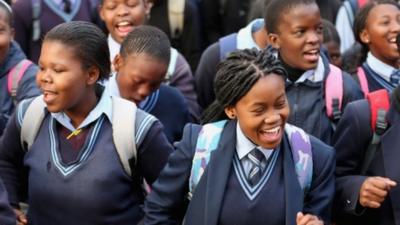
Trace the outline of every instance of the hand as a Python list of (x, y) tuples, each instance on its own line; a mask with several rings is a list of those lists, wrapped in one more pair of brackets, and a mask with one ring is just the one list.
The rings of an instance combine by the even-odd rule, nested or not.
[(28, 223), (26, 216), (22, 211), (18, 209), (14, 209), (14, 212), (16, 216), (17, 220), (17, 225), (27, 225)]
[(305, 216), (302, 212), (298, 212), (296, 218), (296, 224), (299, 225), (322, 225), (324, 224), (323, 221), (318, 218), (318, 217), (311, 214), (305, 214)]
[(397, 185), (394, 181), (384, 177), (368, 177), (363, 183), (360, 190), (359, 197), (359, 202), (361, 206), (371, 208), (380, 208), (381, 204), (385, 199), (390, 189)]

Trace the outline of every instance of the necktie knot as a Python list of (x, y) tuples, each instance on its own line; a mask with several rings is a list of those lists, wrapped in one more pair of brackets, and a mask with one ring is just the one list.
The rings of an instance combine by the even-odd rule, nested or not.
[(63, 8), (64, 12), (69, 13), (71, 12), (71, 4), (70, 0), (62, 0), (63, 4)]
[(251, 162), (252, 164), (252, 166), (248, 175), (248, 180), (251, 186), (252, 185), (253, 186), (257, 184), (261, 178), (262, 176), (263, 171), (263, 167), (262, 164), (265, 159), (265, 157), (264, 155), (259, 149), (255, 148), (248, 154), (248, 158)]
[(400, 70), (398, 69), (394, 70), (393, 70), (392, 74), (390, 76), (390, 82), (395, 85), (397, 86), (399, 84), (400, 78)]

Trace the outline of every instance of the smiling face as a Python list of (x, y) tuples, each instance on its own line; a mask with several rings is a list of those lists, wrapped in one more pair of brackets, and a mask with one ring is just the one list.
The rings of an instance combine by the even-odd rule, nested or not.
[(225, 108), (226, 113), (230, 118), (233, 114), (237, 118), (240, 128), (247, 138), (257, 145), (270, 149), (274, 149), (280, 144), (284, 130), (284, 126), (287, 120), (289, 113), (289, 108), (285, 92), (285, 83), (281, 75), (270, 74), (259, 79), (249, 91), (237, 102), (235, 106)]
[(98, 69), (91, 68), (89, 69), (84, 68), (75, 53), (75, 48), (65, 45), (58, 41), (47, 40), (43, 43), (39, 61), (39, 70), (36, 77), (37, 86), (43, 91), (43, 98), (48, 110), (51, 112), (64, 112), (72, 118), (70, 115), (77, 114), (87, 107), (92, 102), (89, 98), (93, 96), (94, 89), (93, 87), (98, 79), (99, 75)]
[(150, 13), (150, 8), (149, 3), (145, 0), (104, 0), (99, 9), (100, 16), (104, 22), (113, 39), (119, 43), (121, 43), (126, 36), (131, 31), (137, 26), (144, 24), (146, 19), (146, 15)]
[(307, 70), (316, 68), (318, 61), (323, 37), (322, 28), (322, 23), (319, 8), (314, 2), (313, 4), (299, 4), (285, 10), (281, 13), (277, 23), (277, 33), (270, 33), (269, 36), (270, 43), (278, 50), (283, 61), (290, 66), (297, 69)]
[(373, 7), (369, 13), (365, 24), (365, 28), (361, 31), (360, 35), (360, 39), (363, 43), (367, 45), (371, 53), (376, 57), (385, 63), (394, 67), (397, 67), (397, 63), (399, 59), (399, 54), (398, 49), (396, 43), (396, 37), (400, 30), (400, 10), (396, 6), (389, 4), (380, 4)]
[(117, 55), (116, 60), (115, 58), (114, 66), (117, 72), (117, 82), (121, 96), (121, 97), (136, 103), (137, 105), (153, 92), (159, 88), (165, 77), (167, 71), (168, 65), (163, 61), (151, 56), (144, 53), (139, 54), (131, 54), (125, 57), (121, 57), (121, 55)]

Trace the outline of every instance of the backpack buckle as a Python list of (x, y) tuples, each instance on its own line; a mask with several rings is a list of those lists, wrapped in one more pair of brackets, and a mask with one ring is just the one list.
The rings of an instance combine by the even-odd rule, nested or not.
[(339, 105), (340, 105), (339, 100), (338, 98), (333, 98), (332, 101), (332, 117), (334, 121), (338, 121), (341, 117), (341, 111)]
[(379, 109), (377, 113), (377, 117), (375, 131), (378, 135), (382, 135), (386, 129), (388, 125), (387, 121), (386, 120), (386, 111), (383, 109)]

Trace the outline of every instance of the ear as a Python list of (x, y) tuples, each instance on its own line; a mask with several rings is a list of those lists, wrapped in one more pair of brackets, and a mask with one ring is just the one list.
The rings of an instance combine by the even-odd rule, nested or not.
[(88, 85), (90, 86), (93, 85), (99, 80), (100, 72), (99, 68), (94, 66), (91, 66), (88, 70), (87, 84)]
[(144, 5), (146, 17), (149, 17), (150, 15), (151, 10), (154, 4), (152, 0), (144, 0)]
[(102, 21), (104, 21), (104, 13), (102, 9), (103, 9), (103, 4), (99, 4), (97, 8), (98, 13)]
[(274, 33), (268, 33), (268, 39), (269, 43), (274, 47), (272, 48), (279, 49), (280, 47), (280, 42), (279, 35)]
[(370, 37), (369, 32), (365, 29), (363, 29), (359, 34), (360, 39), (364, 44), (368, 45), (370, 41)]
[(119, 54), (117, 54), (114, 59), (112, 65), (113, 63), (114, 70), (118, 73), (120, 69), (123, 65), (124, 60), (122, 56)]
[(229, 106), (224, 109), (225, 113), (226, 114), (228, 118), (232, 120), (236, 118), (236, 110), (233, 106)]

